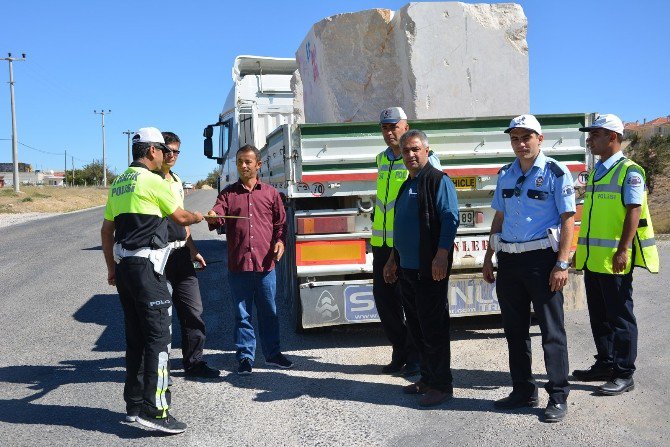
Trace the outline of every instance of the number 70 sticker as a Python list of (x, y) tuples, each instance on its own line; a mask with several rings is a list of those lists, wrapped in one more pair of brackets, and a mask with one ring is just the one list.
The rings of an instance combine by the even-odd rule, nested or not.
[(322, 183), (318, 182), (310, 184), (303, 182), (298, 182), (296, 186), (297, 191), (304, 193), (310, 191), (313, 196), (318, 197), (322, 196), (325, 191), (325, 187)]

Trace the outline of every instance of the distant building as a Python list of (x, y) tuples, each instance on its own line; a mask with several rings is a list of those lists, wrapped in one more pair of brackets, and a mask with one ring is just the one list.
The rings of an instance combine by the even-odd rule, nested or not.
[(665, 117), (660, 117), (648, 122), (645, 119), (642, 124), (639, 121), (626, 123), (624, 127), (624, 137), (629, 138), (634, 134), (643, 139), (647, 139), (657, 135), (666, 136), (670, 136), (670, 115)]
[[(33, 170), (31, 165), (27, 163), (23, 163), (19, 162), (18, 165), (18, 171), (21, 172), (32, 172)], [(0, 173), (5, 172), (13, 172), (13, 163), (0, 163)]]
[[(53, 186), (64, 186), (65, 176), (63, 172), (54, 172), (53, 170), (45, 171), (41, 171), (39, 170), (32, 172), (30, 165), (26, 165), (31, 169), (30, 171), (19, 171), (19, 184)], [(0, 171), (0, 177), (5, 179), (0, 183), (0, 187), (13, 187), (13, 170), (11, 169), (8, 171)], [(0, 167), (4, 168), (6, 164), (12, 167), (12, 163), (0, 163)]]

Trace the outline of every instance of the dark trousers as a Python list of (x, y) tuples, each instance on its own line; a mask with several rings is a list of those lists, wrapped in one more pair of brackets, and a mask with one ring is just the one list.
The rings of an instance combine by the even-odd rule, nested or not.
[(550, 274), (555, 265), (557, 256), (550, 248), (515, 254), (501, 252), (497, 253), (498, 265), (496, 291), (501, 310), (505, 334), (508, 345), (510, 370), (513, 383), (513, 391), (525, 395), (535, 394), (537, 387), (531, 369), (532, 359), (530, 334), (530, 307), (531, 303), (541, 331), (545, 363), (548, 379), (545, 388), (554, 403), (565, 403), (569, 392), (568, 374), (569, 368), (568, 362), (567, 339), (564, 325), (563, 296), (562, 291), (552, 292), (549, 283)]
[(204, 345), (206, 337), (205, 332), (205, 324), (202, 318), (203, 308), (198, 280), (190, 256), (190, 251), (186, 246), (173, 251), (170, 255), (165, 271), (165, 276), (173, 288), (172, 299), (180, 325), (181, 331), (183, 366), (186, 371), (202, 361)]
[(406, 325), (405, 314), (399, 283), (387, 284), (383, 277), (383, 269), (393, 249), (385, 245), (381, 247), (373, 247), (373, 292), (376, 308), (384, 331), (392, 347), (392, 361), (400, 363), (415, 363), (419, 361), (418, 350)]
[(635, 370), (635, 362), (637, 354), (638, 330), (635, 316), (633, 312), (632, 287), (632, 271), (626, 275), (603, 274), (585, 270), (584, 278), (591, 326), (597, 352), (596, 361), (601, 364), (614, 366), (614, 378), (631, 378)]
[(447, 294), (448, 288), (448, 278), (441, 281), (435, 281), (431, 278), (424, 278), (415, 270), (401, 269), (399, 278), (408, 329), (416, 342), (421, 358), (421, 381), (433, 388), (449, 393), (453, 392), (453, 380), (450, 365), (450, 323)]
[(141, 408), (142, 412), (152, 417), (165, 417), (170, 403), (170, 392), (168, 388), (169, 370), (169, 355), (171, 339), (171, 301), (165, 277), (154, 272), (152, 263), (147, 258), (133, 257), (126, 257), (115, 267), (117, 288), (124, 313), (126, 344), (126, 378), (124, 390), (124, 399), (128, 410), (132, 408)]

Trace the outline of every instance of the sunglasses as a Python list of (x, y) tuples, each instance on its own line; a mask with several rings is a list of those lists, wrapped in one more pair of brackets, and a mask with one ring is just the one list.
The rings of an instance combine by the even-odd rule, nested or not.
[(521, 189), (525, 181), (526, 177), (524, 174), (517, 179), (514, 190), (514, 196), (519, 197), (521, 194)]
[(158, 145), (154, 145), (155, 148), (159, 149), (165, 154), (170, 154), (179, 155), (180, 151), (181, 150), (173, 150), (169, 148), (166, 146), (160, 144)]

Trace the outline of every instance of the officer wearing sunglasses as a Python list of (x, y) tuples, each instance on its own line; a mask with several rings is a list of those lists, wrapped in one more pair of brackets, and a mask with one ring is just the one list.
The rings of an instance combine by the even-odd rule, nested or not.
[[(549, 395), (549, 401), (545, 411), (545, 422), (559, 422), (567, 415), (567, 397), (569, 392), (567, 343), (564, 322), (562, 288), (567, 284), (570, 250), (574, 226), (575, 199), (572, 177), (565, 166), (542, 153), (541, 145), (544, 138), (540, 124), (533, 115), (520, 115), (512, 120), (505, 132), (509, 134), (516, 160), (500, 169), (492, 206), (496, 211), (491, 228), (491, 241), (484, 260), (483, 273), (484, 279), (492, 284), (496, 280), (496, 292), (500, 305), (509, 352), (510, 369), (513, 385), (511, 395), (494, 402), (495, 408), (504, 409), (538, 406), (538, 389), (531, 372), (530, 309), (531, 302), (540, 327), (548, 381), (545, 388)], [(492, 257), (495, 251), (498, 263), (497, 282), (493, 272)], [(551, 230), (556, 235), (560, 229), (560, 236), (553, 243), (548, 236)]]

